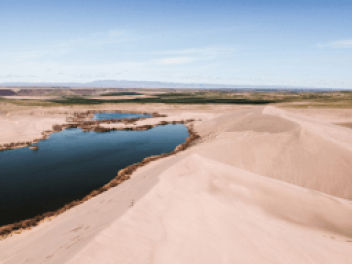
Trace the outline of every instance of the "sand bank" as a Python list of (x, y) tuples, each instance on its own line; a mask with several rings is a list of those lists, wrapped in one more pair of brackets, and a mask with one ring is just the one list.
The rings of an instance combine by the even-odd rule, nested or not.
[[(352, 129), (335, 125), (325, 119), (270, 107), (258, 107), (247, 109), (202, 109), (191, 109), (183, 115), (196, 119), (194, 129), (203, 137), (201, 142), (185, 151), (150, 163), (134, 172), (129, 180), (34, 228), (0, 241), (0, 262), (9, 263), (254, 263), (350, 263), (352, 256), (352, 174)], [(169, 109), (168, 114), (165, 107), (166, 114), (182, 115), (184, 110)]]

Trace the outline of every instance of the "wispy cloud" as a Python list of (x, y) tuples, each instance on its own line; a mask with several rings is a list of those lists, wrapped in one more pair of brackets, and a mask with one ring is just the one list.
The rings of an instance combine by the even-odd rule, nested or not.
[(197, 80), (208, 81), (223, 80), (223, 78), (215, 76), (201, 75), (189, 75), (185, 76), (180, 76), (181, 79), (190, 80), (195, 80), (199, 81)]
[(121, 29), (112, 29), (114, 30), (109, 30), (101, 32), (97, 32), (80, 36), (80, 37), (68, 39), (64, 40), (52, 46), (60, 47), (71, 48), (90, 45), (91, 46), (96, 46), (110, 44), (118, 43), (132, 40), (136, 40), (138, 37), (133, 33), (129, 31)]
[(14, 52), (6, 52), (0, 53), (0, 59), (2, 56), (5, 60), (5, 58), (9, 58), (12, 60), (34, 60), (49, 57), (53, 58), (54, 57), (59, 57), (63, 55), (67, 54), (70, 52), (66, 49), (59, 48), (48, 48), (44, 49), (39, 49), (22, 51)]
[(110, 75), (107, 73), (100, 73), (95, 76), (96, 77), (107, 77)]
[[(132, 33), (125, 30), (109, 30), (108, 32), (104, 32), (100, 33), (97, 34), (99, 40), (95, 43), (98, 45), (100, 45), (113, 44), (123, 42), (131, 40), (135, 38)], [(94, 39), (93, 42), (94, 44)]]
[(352, 39), (346, 39), (348, 40), (343, 40), (335, 41), (325, 44), (320, 44), (322, 43), (317, 44), (317, 47), (320, 48), (328, 47), (329, 48), (341, 49), (352, 48)]
[(31, 75), (27, 76), (29, 75), (18, 75), (14, 74), (10, 73), (12, 74), (0, 75), (0, 78), (8, 79), (15, 78), (27, 78), (25, 77), (34, 78), (38, 76)]
[(352, 48), (352, 39), (348, 39), (350, 40), (344, 40), (336, 41), (331, 43), (330, 46), (334, 48)]
[(223, 57), (230, 58), (234, 53), (233, 49), (214, 47), (208, 47), (206, 48), (192, 48), (176, 50), (157, 51), (148, 53), (151, 55), (158, 57), (162, 57), (168, 55), (166, 58), (156, 59), (157, 64), (166, 65), (186, 64), (194, 61), (211, 60)]
[(24, 76), (13, 74), (5, 74), (7, 75), (0, 76), (0, 78), (21, 78)]
[(225, 56), (228, 57), (232, 56), (234, 53), (234, 49), (230, 48), (216, 47), (208, 47), (204, 48), (192, 48), (176, 50), (172, 50), (162, 51), (152, 52), (153, 55), (190, 55), (194, 57), (204, 58), (205, 59), (209, 59), (221, 57)]
[(159, 64), (166, 65), (170, 65), (181, 64), (188, 63), (195, 60), (193, 59), (195, 58), (185, 57), (173, 57), (171, 58), (166, 58), (159, 60), (158, 59)]
[(120, 38), (126, 35), (126, 31), (124, 30), (112, 30), (108, 31), (108, 33), (109, 39), (115, 39)]
[(75, 78), (84, 78), (84, 79), (88, 78), (92, 78), (92, 75), (90, 74), (77, 74), (79, 75), (74, 75)]

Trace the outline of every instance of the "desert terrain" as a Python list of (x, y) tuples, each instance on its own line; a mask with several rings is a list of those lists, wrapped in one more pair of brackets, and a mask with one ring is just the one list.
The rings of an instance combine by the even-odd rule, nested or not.
[(156, 112), (168, 116), (142, 120), (132, 124), (103, 124), (107, 127), (120, 127), (157, 124), (161, 121), (173, 121), (193, 119), (192, 126), (201, 138), (191, 147), (174, 155), (154, 161), (137, 169), (129, 180), (69, 210), (30, 229), (17, 232), (0, 240), (0, 264), (37, 263), (333, 263), (349, 264), (352, 258), (352, 150), (352, 109), (348, 107), (300, 107), (284, 104), (255, 105), (251, 104), (193, 104), (135, 103), (121, 104), (113, 103), (94, 105), (25, 105), (5, 100), (0, 102), (0, 144), (31, 140), (40, 137), (41, 132), (52, 128), (53, 124), (65, 124), (67, 117), (78, 111), (95, 110), (116, 110), (136, 112)]

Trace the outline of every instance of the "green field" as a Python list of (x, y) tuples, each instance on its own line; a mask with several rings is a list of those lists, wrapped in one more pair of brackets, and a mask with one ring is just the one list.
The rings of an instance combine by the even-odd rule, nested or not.
[[(94, 99), (89, 96), (81, 96), (77, 95), (71, 96), (62, 96), (55, 99), (41, 100), (20, 100), (0, 98), (0, 102), (6, 102), (26, 106), (34, 106), (77, 105), (96, 105), (108, 103), (153, 103), (176, 104), (220, 104), (259, 105), (274, 104), (283, 107), (293, 107), (297, 108), (318, 107), (343, 108), (352, 108), (352, 92), (348, 91), (320, 92), (281, 92), (277, 91), (273, 92), (237, 92), (203, 91), (201, 92), (173, 92), (153, 94), (153, 97), (126, 99), (123, 98), (110, 100), (106, 99), (102, 96), (98, 99)], [(135, 95), (144, 94), (141, 92), (123, 92), (119, 93), (113, 93), (107, 94), (104, 96), (129, 95)]]

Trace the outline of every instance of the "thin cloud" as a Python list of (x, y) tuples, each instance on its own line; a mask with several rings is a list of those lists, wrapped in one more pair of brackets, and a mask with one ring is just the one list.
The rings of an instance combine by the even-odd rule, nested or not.
[(30, 60), (34, 59), (34, 60), (48, 57), (52, 58), (55, 57), (59, 57), (63, 55), (65, 55), (69, 53), (69, 49), (62, 49), (52, 48), (50, 49), (40, 49), (23, 51), (13, 52), (8, 52), (0, 53), (0, 57), (6, 58), (6, 57), (11, 59), (12, 60)]
[(111, 30), (108, 33), (109, 40), (110, 39), (122, 38), (121, 37), (126, 35), (126, 32), (123, 30)]
[(163, 65), (170, 65), (181, 64), (188, 63), (194, 61), (194, 58), (184, 57), (174, 57), (172, 58), (166, 58), (159, 60), (159, 63)]
[(13, 73), (5, 75), (0, 76), (0, 78), (27, 78), (25, 77), (34, 78), (38, 76), (32, 75), (28, 75), (30, 76), (24, 75), (20, 75), (12, 74)]
[(132, 39), (131, 33), (128, 32), (124, 30), (110, 30), (110, 31), (100, 34), (99, 41), (96, 43), (99, 45), (113, 44), (130, 40)]
[(214, 80), (223, 80), (223, 78), (215, 76), (201, 75), (190, 75), (188, 76), (180, 76), (181, 79), (192, 80), (205, 80), (209, 81)]
[(88, 46), (86, 45), (96, 46), (109, 44), (113, 44), (121, 42), (128, 41), (136, 39), (136, 36), (130, 32), (125, 30), (119, 30), (115, 29), (117, 30), (110, 30), (102, 32), (93, 33), (79, 37), (71, 39), (68, 39), (60, 43), (55, 45), (55, 46), (68, 48), (79, 47), (83, 45)]
[(96, 77), (107, 77), (110, 75), (107, 73), (100, 73), (95, 76)]
[(73, 77), (78, 78), (90, 78), (93, 76), (89, 74), (78, 74), (80, 75), (76, 75)]
[(331, 43), (330, 46), (334, 48), (352, 48), (352, 39), (348, 39), (350, 40), (344, 40), (336, 41)]
[(20, 78), (24, 77), (24, 76), (12, 74), (8, 74), (6, 75), (0, 76), (0, 78)]
[(341, 40), (332, 42), (325, 44), (320, 44), (322, 43), (317, 44), (317, 47), (321, 49), (325, 47), (337, 49), (341, 49), (352, 48), (352, 39), (349, 39), (345, 40)]
[(152, 52), (152, 54), (157, 55), (190, 55), (193, 57), (197, 57), (205, 59), (212, 59), (222, 57), (227, 57), (227, 58), (233, 55), (234, 53), (234, 49), (230, 48), (214, 47), (208, 47), (206, 48), (192, 48), (177, 50), (170, 50), (164, 51)]

